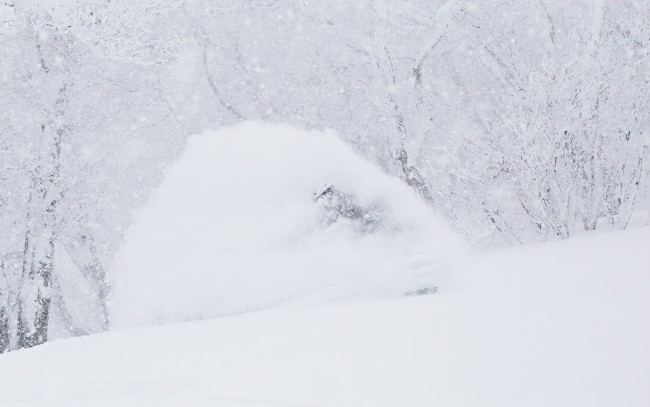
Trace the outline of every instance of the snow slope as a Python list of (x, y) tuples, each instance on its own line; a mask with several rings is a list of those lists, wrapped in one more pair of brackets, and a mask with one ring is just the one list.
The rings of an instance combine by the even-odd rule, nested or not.
[(475, 253), (446, 278), (438, 295), (282, 307), (239, 315), (179, 324), (129, 328), (95, 336), (53, 342), (40, 347), (0, 356), (0, 405), (4, 407), (145, 406), (306, 407), (430, 407), (435, 406), (492, 407), (620, 407), (646, 407), (650, 405), (650, 228), (639, 229), (488, 253)]

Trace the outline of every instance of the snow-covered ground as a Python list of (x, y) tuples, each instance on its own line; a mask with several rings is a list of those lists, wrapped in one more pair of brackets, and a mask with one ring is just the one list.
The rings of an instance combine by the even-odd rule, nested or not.
[(0, 406), (15, 406), (122, 406), (373, 407), (462, 406), (647, 407), (650, 403), (650, 229), (642, 228), (629, 231), (588, 236), (573, 240), (472, 255), (442, 280), (439, 293), (427, 296), (282, 307), (228, 317), (186, 323), (130, 328), (84, 338), (56, 341), (37, 348), (10, 353), (0, 357)]
[[(249, 125), (193, 137), (184, 156), (172, 168), (129, 232), (115, 264), (112, 304), (113, 332), (60, 341), (0, 356), (0, 407), (148, 406), (301, 407), (536, 407), (650, 407), (650, 228), (584, 236), (574, 240), (484, 253), (466, 251), (441, 220), (407, 186), (357, 156), (332, 134), (297, 130), (285, 126)], [(439, 291), (425, 295), (406, 295), (424, 291)]]

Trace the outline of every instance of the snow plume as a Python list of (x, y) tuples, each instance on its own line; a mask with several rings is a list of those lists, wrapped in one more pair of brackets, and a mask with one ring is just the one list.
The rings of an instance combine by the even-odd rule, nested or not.
[(185, 153), (169, 170), (164, 181), (126, 235), (125, 243), (115, 262), (112, 307), (113, 324), (117, 326), (181, 321), (244, 312), (292, 302), (316, 302), (340, 299), (378, 298), (428, 291), (439, 282), (441, 270), (460, 252), (462, 245), (442, 221), (409, 187), (358, 156), (333, 134), (301, 130), (282, 125), (249, 123), (219, 131), (207, 131), (190, 139)]

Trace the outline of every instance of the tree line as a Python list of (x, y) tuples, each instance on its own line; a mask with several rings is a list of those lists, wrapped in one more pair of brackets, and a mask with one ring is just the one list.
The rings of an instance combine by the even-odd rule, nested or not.
[(81, 335), (109, 328), (110, 262), (132, 218), (168, 165), (182, 150), (186, 136), (203, 130), (253, 119), (289, 123), (306, 128), (333, 128), (359, 153), (401, 178), (474, 245), (518, 244), (564, 238), (602, 227), (624, 229), (649, 210), (650, 80), (650, 1), (634, 0), (566, 3), (558, 0), (474, 1), (383, 0), (300, 2), (281, 0), (218, 0), (68, 1), (6, 0), (0, 7), (0, 352), (42, 344), (50, 336)]

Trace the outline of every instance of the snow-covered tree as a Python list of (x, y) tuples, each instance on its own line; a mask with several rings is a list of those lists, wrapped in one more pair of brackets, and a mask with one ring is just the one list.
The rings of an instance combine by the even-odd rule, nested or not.
[[(56, 270), (58, 245), (64, 248), (73, 259), (77, 268), (94, 290), (100, 311), (101, 327), (105, 329), (108, 323), (106, 306), (107, 284), (104, 268), (97, 254), (91, 227), (88, 217), (103, 212), (101, 205), (112, 204), (95, 195), (90, 208), (82, 206), (88, 188), (95, 188), (99, 179), (88, 177), (94, 175), (92, 166), (106, 166), (105, 158), (95, 156), (83, 163), (83, 153), (92, 150), (101, 140), (94, 132), (111, 119), (100, 112), (107, 107), (103, 100), (93, 100), (94, 96), (102, 96), (97, 87), (113, 81), (133, 68), (169, 61), (173, 50), (181, 41), (166, 22), (172, 21), (168, 15), (163, 19), (163, 11), (170, 12), (173, 5), (161, 2), (134, 3), (128, 2), (35, 2), (22, 1), (4, 5), (6, 18), (2, 33), (4, 41), (13, 45), (7, 52), (12, 70), (3, 71), (8, 85), (3, 95), (12, 100), (25, 99), (24, 106), (9, 105), (6, 145), (18, 163), (4, 168), (14, 173), (7, 205), (15, 214), (24, 213), (24, 227), (20, 247), (22, 254), (21, 274), (16, 286), (3, 290), (2, 297), (7, 298), (10, 291), (18, 294), (16, 315), (7, 315), (17, 321), (17, 329), (12, 333), (11, 347), (30, 347), (47, 341), (54, 297), (58, 305), (58, 313), (73, 333), (84, 332), (75, 327), (64, 304)], [(18, 250), (16, 233), (22, 226), (19, 214), (3, 257)], [(155, 103), (139, 101), (141, 110)], [(14, 276), (6, 276), (3, 282), (15, 281)], [(85, 108), (90, 99), (92, 108)], [(120, 73), (110, 69), (119, 67)]]

